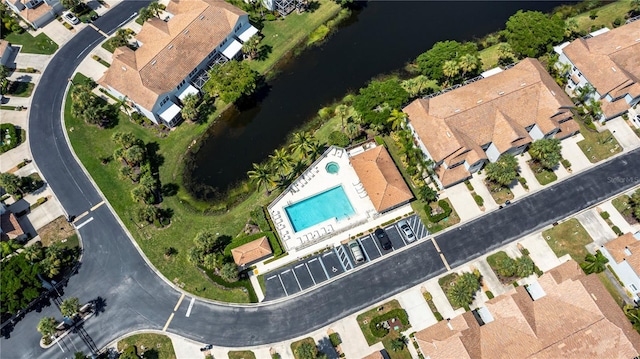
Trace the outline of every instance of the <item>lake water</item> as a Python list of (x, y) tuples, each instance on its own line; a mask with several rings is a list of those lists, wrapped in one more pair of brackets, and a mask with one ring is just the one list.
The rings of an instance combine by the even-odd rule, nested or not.
[(320, 108), (365, 85), (372, 77), (400, 69), (438, 41), (449, 40), (465, 41), (480, 37), (503, 28), (507, 19), (519, 9), (536, 10), (547, 12), (562, 3), (553, 1), (488, 2), (480, 1), (448, 1), (444, 2), (422, 1), (375, 1), (364, 4), (324, 45), (306, 50), (292, 61), (282, 66), (277, 77), (268, 83), (268, 89), (252, 108), (226, 116), (211, 127), (196, 157), (196, 166), (192, 174), (197, 181), (222, 190), (246, 178), (246, 172), (252, 168), (252, 163), (260, 163), (275, 149), (280, 147), (289, 133), (314, 116)]

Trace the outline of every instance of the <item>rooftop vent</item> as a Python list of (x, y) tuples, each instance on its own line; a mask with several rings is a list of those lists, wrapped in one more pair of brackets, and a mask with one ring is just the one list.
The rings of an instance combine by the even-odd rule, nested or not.
[(155, 65), (157, 61), (155, 60), (154, 59), (151, 63), (151, 65)]
[(481, 99), (477, 101), (477, 104), (479, 104), (483, 102), (483, 100)]
[(551, 89), (551, 93), (554, 97), (556, 95), (554, 91), (552, 90)]
[(121, 67), (123, 71), (126, 71), (128, 69), (124, 66)]
[(617, 72), (615, 68), (613, 67), (611, 67), (611, 68), (613, 72)]
[(524, 82), (519, 85), (521, 86), (525, 86), (526, 84), (526, 82)]
[(617, 46), (616, 49), (617, 50), (621, 48), (623, 46)]
[(502, 95), (506, 94), (505, 93), (504, 91), (501, 91), (497, 94)]
[(461, 111), (460, 109), (457, 109), (453, 112), (457, 113)]
[(168, 49), (171, 49), (175, 46), (172, 44), (168, 46)]
[(201, 15), (199, 19), (202, 20), (204, 20), (205, 16), (203, 15)]
[(625, 247), (624, 251), (625, 255), (632, 255), (632, 253), (629, 249), (628, 247)]
[(450, 139), (452, 136), (447, 130), (446, 134)]
[(189, 33), (189, 31), (187, 28), (184, 32), (185, 35)]

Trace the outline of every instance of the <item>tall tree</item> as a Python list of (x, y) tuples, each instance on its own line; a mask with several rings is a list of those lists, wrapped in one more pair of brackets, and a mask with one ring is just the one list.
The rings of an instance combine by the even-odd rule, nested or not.
[(438, 81), (438, 83), (442, 83), (445, 79), (445, 75), (443, 72), (443, 65), (446, 61), (457, 60), (466, 54), (477, 55), (478, 51), (476, 43), (460, 43), (456, 41), (443, 41), (435, 43), (431, 49), (418, 56), (416, 60), (417, 64), (423, 75), (425, 75), (430, 79)]
[(344, 132), (344, 129), (345, 125), (344, 124), (345, 118), (348, 112), (348, 106), (344, 105), (345, 104), (341, 104), (335, 107), (334, 114), (337, 116), (341, 119), (341, 128)]
[(390, 114), (392, 108), (399, 108), (408, 100), (409, 95), (402, 87), (397, 79), (393, 78), (383, 81), (372, 81), (367, 87), (360, 89), (359, 94), (354, 101), (353, 106), (363, 117), (364, 120), (370, 125), (380, 125), (385, 126)]
[(209, 93), (212, 97), (219, 96), (221, 100), (227, 103), (233, 103), (241, 97), (252, 94), (255, 90), (260, 76), (256, 71), (252, 70), (247, 62), (240, 62), (233, 60), (223, 64), (216, 65), (209, 71), (210, 79), (204, 84), (204, 90)]
[(81, 3), (81, 0), (60, 0), (61, 5), (67, 9), (71, 10), (73, 9)]
[(11, 71), (10, 70), (7, 66), (3, 65), (0, 64), (0, 99), (2, 99), (5, 92), (7, 86), (4, 85), (8, 85), (4, 81), (8, 82), (8, 75), (9, 77)]
[(238, 280), (238, 268), (236, 264), (234, 263), (225, 263), (220, 270), (220, 275), (225, 281), (230, 282), (234, 282)]
[(510, 17), (506, 24), (506, 28), (503, 33), (509, 43), (516, 54), (520, 57), (538, 57), (550, 51), (554, 45), (563, 40), (565, 29), (564, 21), (560, 18), (556, 16), (551, 17), (538, 11), (524, 11), (520, 10)]
[(538, 162), (545, 168), (550, 170), (557, 166), (562, 159), (561, 148), (562, 148), (560, 140), (553, 138), (544, 138), (533, 142), (530, 146), (528, 151), (534, 161)]
[(182, 100), (183, 106), (181, 112), (182, 118), (188, 121), (193, 122), (198, 118), (199, 112), (199, 107), (201, 99), (197, 94), (189, 94)]
[(585, 257), (585, 261), (580, 264), (581, 267), (586, 274), (596, 273), (600, 273), (604, 271), (609, 260), (598, 250), (595, 255), (589, 253)]
[(387, 120), (393, 130), (398, 130), (403, 128), (406, 122), (407, 116), (408, 118), (407, 114), (402, 111), (397, 109), (393, 109), (390, 114), (389, 118)]
[(516, 275), (521, 278), (527, 277), (534, 273), (535, 265), (532, 259), (527, 255), (523, 255), (516, 260)]
[(508, 186), (511, 182), (517, 178), (519, 169), (518, 161), (513, 155), (509, 154), (503, 154), (496, 162), (490, 163), (486, 165), (485, 169), (487, 178), (492, 181), (502, 186)]
[(38, 262), (43, 259), (44, 255), (44, 251), (42, 245), (42, 244), (39, 240), (31, 245), (24, 248), (23, 254), (26, 260), (32, 263), (34, 263)]
[(291, 150), (298, 153), (300, 157), (306, 159), (309, 152), (312, 148), (313, 143), (313, 139), (312, 135), (308, 132), (301, 131), (293, 134), (293, 139), (290, 145)]
[(390, 344), (392, 351), (396, 352), (398, 351), (402, 351), (406, 345), (407, 340), (405, 336), (403, 335), (400, 336), (392, 340)]
[(253, 169), (247, 172), (249, 179), (254, 182), (257, 188), (264, 186), (266, 191), (266, 195), (269, 196), (271, 192), (274, 183), (271, 172), (267, 164), (259, 164), (253, 163)]
[(260, 39), (258, 36), (255, 35), (253, 36), (243, 43), (242, 48), (243, 53), (245, 54), (251, 59), (255, 58), (256, 55), (259, 47)]
[(64, 300), (60, 303), (60, 310), (63, 316), (71, 318), (79, 312), (80, 306), (79, 298), (75, 297), (71, 297)]
[(280, 175), (282, 177), (289, 171), (291, 163), (289, 155), (284, 148), (280, 149), (275, 149), (272, 155), (269, 156), (270, 159), (273, 166), (272, 166)]
[(39, 322), (37, 326), (37, 331), (41, 333), (44, 337), (51, 337), (54, 333), (55, 335), (57, 322), (54, 317), (43, 317)]
[(349, 139), (351, 141), (352, 141), (357, 137), (359, 136), (362, 131), (359, 125), (355, 123), (351, 122), (350, 122), (346, 125), (345, 129), (345, 133)]
[(462, 78), (466, 78), (468, 74), (475, 74), (475, 71), (481, 68), (481, 61), (479, 57), (475, 55), (471, 54), (464, 54), (459, 58), (458, 62), (460, 69), (462, 72)]
[(445, 77), (446, 77), (446, 81), (444, 82), (444, 86), (447, 87), (453, 83), (455, 78), (459, 75), (460, 71), (460, 65), (457, 60), (448, 60), (443, 63), (442, 67), (442, 71)]
[(41, 291), (42, 285), (38, 275), (41, 266), (37, 263), (32, 263), (26, 260), (25, 256), (21, 253), (4, 260), (2, 263), (2, 269), (0, 272), (0, 311), (3, 312), (14, 314), (19, 310), (24, 308), (33, 300), (38, 297)]

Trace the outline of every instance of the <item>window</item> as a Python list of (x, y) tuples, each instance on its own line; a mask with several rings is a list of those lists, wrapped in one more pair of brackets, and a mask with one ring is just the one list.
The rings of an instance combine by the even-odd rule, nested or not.
[(168, 96), (166, 97), (161, 101), (160, 106), (162, 106), (169, 101), (169, 97)]
[(633, 291), (637, 291), (637, 287), (633, 284), (630, 284), (630, 288), (631, 287)]
[(192, 70), (189, 74), (189, 76), (191, 76), (195, 75), (195, 74), (198, 70), (198, 68), (196, 68)]

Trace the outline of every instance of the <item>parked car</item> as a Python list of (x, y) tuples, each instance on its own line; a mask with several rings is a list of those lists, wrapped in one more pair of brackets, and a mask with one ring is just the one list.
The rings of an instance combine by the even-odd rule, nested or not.
[(375, 236), (377, 239), (383, 250), (388, 250), (392, 249), (392, 244), (388, 236), (384, 230), (385, 229), (379, 228), (375, 230)]
[(63, 14), (63, 19), (67, 22), (72, 25), (76, 25), (80, 22), (78, 18), (70, 12), (69, 11), (65, 11)]
[(401, 231), (407, 242), (410, 243), (416, 240), (416, 237), (414, 233), (407, 220), (402, 220), (397, 223), (397, 224)]
[(353, 240), (348, 243), (348, 247), (349, 247), (354, 258), (356, 262), (357, 263), (361, 263), (365, 261), (365, 257), (364, 256), (361, 248), (359, 244), (356, 240)]

